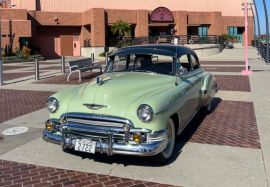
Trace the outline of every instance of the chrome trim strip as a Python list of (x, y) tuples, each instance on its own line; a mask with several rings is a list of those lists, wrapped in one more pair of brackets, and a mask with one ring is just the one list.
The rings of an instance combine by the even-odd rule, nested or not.
[[(86, 125), (75, 123), (69, 123), (64, 125), (64, 127), (65, 127), (69, 130), (83, 131), (86, 132), (95, 132), (99, 133), (100, 132), (106, 132), (111, 131), (109, 132), (114, 132), (118, 133), (119, 132), (123, 132), (124, 134), (123, 128), (113, 127), (94, 126), (90, 125)], [(136, 132), (151, 133), (151, 130), (145, 129), (137, 129), (133, 128), (135, 129), (130, 129), (129, 133), (130, 132)]]
[(165, 140), (167, 137), (167, 130), (164, 130), (160, 131), (153, 133), (148, 134), (147, 142), (150, 143), (152, 142)]
[(134, 127), (133, 123), (129, 120), (128, 119), (119, 117), (106, 115), (97, 114), (93, 114), (77, 113), (66, 113), (62, 115), (61, 114), (61, 118), (75, 118), (91, 120), (102, 121), (113, 122), (125, 124), (129, 124), (132, 127)]
[(123, 125), (122, 123), (111, 122), (101, 121), (96, 121), (89, 119), (80, 119), (67, 117), (67, 122), (73, 122), (77, 123), (90, 125), (97, 126), (115, 127), (121, 127), (122, 129)]
[(93, 110), (97, 110), (108, 107), (105, 105), (92, 104), (88, 104), (86, 103), (82, 105), (85, 106), (90, 109)]
[(60, 135), (58, 135), (54, 133), (48, 132), (45, 128), (42, 133), (42, 137), (45, 141), (57, 144), (61, 144), (62, 138), (62, 136)]

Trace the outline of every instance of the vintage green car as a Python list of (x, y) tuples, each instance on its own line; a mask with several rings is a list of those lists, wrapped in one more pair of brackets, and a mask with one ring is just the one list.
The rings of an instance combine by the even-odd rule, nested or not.
[(191, 49), (184, 47), (172, 45), (141, 45), (122, 48), (110, 55), (104, 74), (86, 84), (54, 94), (48, 99), (47, 107), (50, 112), (50, 118), (46, 123), (43, 133), (43, 138), (48, 141), (61, 144), (63, 149), (73, 149), (77, 151), (92, 153), (105, 153), (108, 155), (119, 154), (145, 156), (154, 156), (160, 161), (168, 160), (172, 156), (174, 148), (176, 136), (180, 134), (195, 115), (202, 108), (211, 111), (213, 98), (217, 90), (217, 84), (213, 75), (204, 71), (199, 64), (199, 60), (195, 52)]

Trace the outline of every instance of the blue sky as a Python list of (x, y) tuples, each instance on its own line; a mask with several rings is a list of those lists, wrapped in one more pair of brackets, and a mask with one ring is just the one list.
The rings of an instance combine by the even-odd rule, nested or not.
[[(266, 32), (265, 20), (265, 16), (263, 6), (263, 1), (261, 0), (255, 0), (255, 1), (257, 5), (259, 15), (260, 21), (261, 34), (265, 34)], [(266, 0), (267, 7), (268, 13), (269, 16), (270, 14), (270, 0)], [(270, 17), (268, 16), (269, 21), (270, 21)], [(257, 28), (257, 27), (256, 25), (256, 30)], [(255, 23), (257, 24), (257, 22)]]

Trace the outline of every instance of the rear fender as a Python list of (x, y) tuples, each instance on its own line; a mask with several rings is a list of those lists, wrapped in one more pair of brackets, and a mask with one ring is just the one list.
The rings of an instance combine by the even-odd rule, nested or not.
[(202, 98), (201, 102), (201, 106), (203, 107), (208, 105), (211, 100), (215, 97), (215, 94), (217, 91), (218, 90), (217, 83), (214, 76), (210, 73), (206, 73), (202, 83), (201, 94), (201, 98)]

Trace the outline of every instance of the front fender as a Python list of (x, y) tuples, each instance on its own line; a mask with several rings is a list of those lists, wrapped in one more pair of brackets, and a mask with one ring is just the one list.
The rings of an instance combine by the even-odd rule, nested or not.
[(60, 116), (68, 111), (69, 106), (70, 102), (76, 93), (78, 93), (78, 89), (79, 90), (85, 85), (81, 85), (77, 86), (63, 90), (63, 91), (56, 93), (50, 97), (54, 97), (58, 100), (59, 104), (59, 109), (54, 113), (50, 113), (50, 119), (52, 118), (59, 119)]
[(215, 97), (215, 94), (217, 91), (218, 90), (217, 83), (214, 76), (210, 73), (206, 73), (204, 77), (202, 82), (201, 93), (201, 106), (203, 107), (208, 105), (211, 100)]

